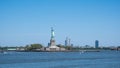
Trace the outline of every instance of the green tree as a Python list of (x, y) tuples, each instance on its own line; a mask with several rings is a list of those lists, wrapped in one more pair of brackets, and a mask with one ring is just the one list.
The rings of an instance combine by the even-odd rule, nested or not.
[(31, 49), (29, 45), (26, 45), (25, 48), (25, 50), (30, 50)]
[(66, 46), (64, 47), (68, 50), (72, 50), (73, 47), (71, 46)]
[(30, 50), (39, 49), (43, 47), (42, 44), (30, 44), (32, 45), (27, 45), (25, 46), (26, 50)]
[(31, 47), (33, 49), (39, 49), (43, 47), (42, 44), (31, 44), (30, 48)]

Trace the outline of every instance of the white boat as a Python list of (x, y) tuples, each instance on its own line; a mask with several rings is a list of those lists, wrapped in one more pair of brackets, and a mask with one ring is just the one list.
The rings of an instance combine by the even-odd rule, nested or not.
[(8, 53), (4, 51), (3, 54), (7, 54)]
[(4, 51), (0, 51), (0, 53), (5, 54), (6, 54), (8, 53)]

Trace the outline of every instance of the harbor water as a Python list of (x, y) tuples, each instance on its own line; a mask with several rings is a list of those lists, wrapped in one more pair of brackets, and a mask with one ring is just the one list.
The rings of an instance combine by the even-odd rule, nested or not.
[(120, 68), (120, 51), (102, 51), (98, 52), (12, 52), (0, 53), (0, 68)]

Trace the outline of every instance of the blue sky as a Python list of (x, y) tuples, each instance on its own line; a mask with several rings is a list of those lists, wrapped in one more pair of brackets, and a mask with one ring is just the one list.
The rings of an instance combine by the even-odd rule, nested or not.
[(0, 0), (0, 46), (25, 46), (26, 44), (39, 43), (40, 43), (46, 46), (50, 39), (50, 29), (52, 26), (55, 30), (55, 35), (56, 43), (59, 44), (64, 44), (64, 41), (66, 37), (72, 38), (71, 39), (71, 43), (72, 43), (77, 46), (79, 45), (80, 46), (89, 45), (94, 46), (94, 42), (95, 40), (99, 40), (100, 42), (100, 46), (120, 46), (120, 0)]

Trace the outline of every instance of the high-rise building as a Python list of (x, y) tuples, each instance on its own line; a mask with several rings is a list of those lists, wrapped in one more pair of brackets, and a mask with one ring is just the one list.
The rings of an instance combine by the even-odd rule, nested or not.
[(66, 37), (65, 44), (65, 46), (68, 46), (69, 41), (68, 37)]
[(65, 42), (65, 46), (71, 46), (71, 38), (70, 40), (67, 36)]
[(99, 41), (97, 40), (95, 40), (95, 48), (98, 48), (99, 46)]

